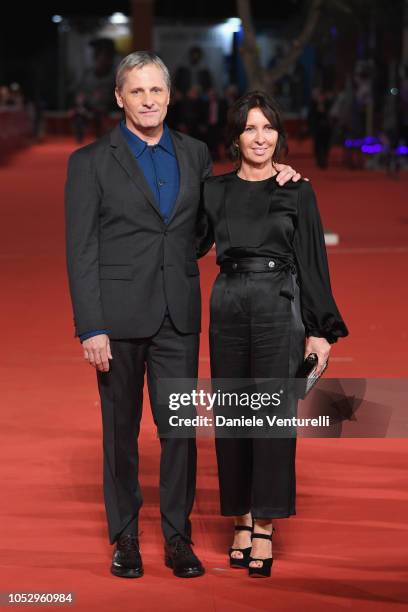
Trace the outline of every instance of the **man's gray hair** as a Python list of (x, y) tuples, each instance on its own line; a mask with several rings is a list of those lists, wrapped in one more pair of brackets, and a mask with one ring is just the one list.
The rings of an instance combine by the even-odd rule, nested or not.
[(160, 57), (153, 53), (148, 51), (138, 51), (130, 54), (123, 58), (118, 67), (116, 73), (116, 86), (119, 91), (122, 89), (127, 73), (134, 68), (141, 68), (150, 64), (154, 64), (162, 70), (165, 82), (169, 91), (171, 87), (171, 77), (168, 68), (160, 58)]

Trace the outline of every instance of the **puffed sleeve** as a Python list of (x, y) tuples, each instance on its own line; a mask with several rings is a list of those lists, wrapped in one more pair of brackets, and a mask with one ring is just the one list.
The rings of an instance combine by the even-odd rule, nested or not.
[(332, 294), (323, 229), (314, 191), (309, 182), (303, 181), (300, 188), (297, 206), (297, 223), (293, 243), (299, 276), (300, 286), (302, 318), (306, 329), (306, 336), (324, 337), (332, 344), (340, 337), (348, 336), (348, 330), (339, 312)]
[(211, 248), (214, 243), (214, 234), (212, 224), (206, 209), (206, 203), (208, 196), (206, 183), (204, 182), (201, 187), (201, 196), (197, 218), (196, 231), (196, 250), (197, 258), (203, 257)]

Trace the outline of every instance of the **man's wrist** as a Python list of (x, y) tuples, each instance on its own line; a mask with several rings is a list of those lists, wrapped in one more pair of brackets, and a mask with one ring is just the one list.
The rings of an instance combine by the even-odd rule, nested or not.
[(108, 334), (108, 331), (106, 330), (96, 330), (92, 331), (86, 332), (78, 336), (81, 343), (86, 340), (94, 336), (104, 334)]

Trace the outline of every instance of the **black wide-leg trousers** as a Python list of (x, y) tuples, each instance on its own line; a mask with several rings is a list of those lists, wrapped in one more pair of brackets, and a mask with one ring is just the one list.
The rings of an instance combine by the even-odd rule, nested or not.
[[(160, 417), (157, 412), (160, 408), (158, 398), (158, 386), (161, 378), (197, 378), (198, 368), (199, 334), (182, 334), (175, 329), (170, 318), (166, 316), (159, 331), (152, 337), (139, 339), (120, 340), (110, 339), (112, 355), (109, 372), (97, 372), (98, 386), (101, 400), (103, 431), (103, 472), (104, 494), (110, 541), (112, 545), (121, 534), (138, 533), (138, 514), (143, 502), (138, 477), (139, 466), (138, 439), (142, 411), (144, 376), (146, 370), (150, 401), (156, 425)], [(160, 504), (162, 531), (167, 542), (177, 534), (191, 542), (191, 526), (189, 518), (193, 505), (196, 485), (196, 444), (194, 438), (160, 438), (161, 451), (160, 468)]]
[[(240, 272), (236, 273), (220, 273), (215, 282), (212, 292), (210, 306), (210, 354), (212, 379), (223, 378), (227, 379), (278, 378), (294, 377), (296, 372), (304, 357), (305, 329), (300, 315), (299, 288), (294, 274), (290, 272), (294, 299), (281, 294), (282, 275), (272, 272)], [(226, 516), (238, 516), (251, 512), (254, 518), (274, 518), (287, 517), (296, 513), (295, 508), (296, 481), (295, 472), (296, 437), (233, 438), (216, 437), (216, 446), (220, 494), (221, 513)]]

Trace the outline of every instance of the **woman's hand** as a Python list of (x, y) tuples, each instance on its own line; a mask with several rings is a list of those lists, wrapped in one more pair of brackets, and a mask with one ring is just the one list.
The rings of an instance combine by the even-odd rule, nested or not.
[(318, 363), (315, 369), (314, 374), (318, 375), (321, 371), (328, 358), (331, 348), (331, 344), (324, 338), (311, 336), (306, 339), (305, 352), (305, 358), (311, 353), (316, 353), (318, 357)]
[[(286, 183), (291, 180), (294, 182), (298, 182), (302, 178), (301, 174), (294, 169), (289, 165), (287, 165), (275, 162), (273, 165), (278, 174), (276, 179), (279, 185), (282, 186)], [(304, 180), (309, 181), (306, 177)]]

